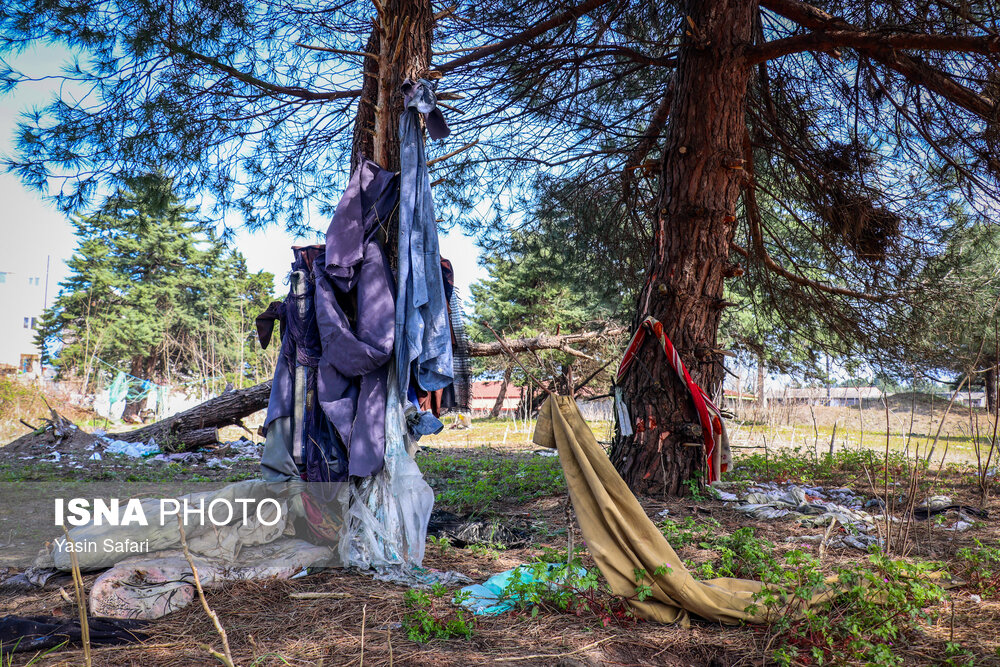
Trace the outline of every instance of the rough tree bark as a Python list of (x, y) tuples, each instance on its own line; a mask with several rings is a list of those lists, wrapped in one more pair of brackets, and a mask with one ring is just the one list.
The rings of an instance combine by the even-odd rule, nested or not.
[[(352, 153), (350, 162), (352, 170), (364, 155), (389, 171), (398, 171), (400, 167), (399, 119), (403, 111), (403, 97), (399, 87), (406, 78), (428, 78), (431, 57), (434, 20), (430, 0), (384, 0), (375, 3), (378, 14), (365, 50), (369, 55), (364, 58), (364, 79), (358, 105), (353, 134)], [(397, 223), (395, 217), (382, 227), (381, 238), (391, 265), (395, 266)]]
[(399, 119), (403, 111), (403, 98), (399, 88), (406, 78), (427, 77), (430, 64), (433, 26), (433, 14), (429, 0), (385, 0), (375, 6), (382, 7), (367, 44), (364, 65), (365, 74), (355, 122), (351, 162), (353, 169), (362, 154), (390, 171), (399, 171)]
[(180, 450), (190, 447), (218, 442), (217, 428), (234, 424), (240, 419), (266, 407), (270, 393), (271, 380), (249, 388), (227, 392), (219, 396), (165, 419), (145, 427), (124, 433), (113, 435), (117, 439), (132, 442), (147, 442), (152, 438), (160, 445), (171, 449)]
[(499, 417), (505, 401), (507, 390), (511, 377), (513, 369), (513, 365), (509, 363), (505, 371), (504, 376), (500, 386), (499, 393), (490, 413), (490, 417), (495, 419)]
[[(718, 0), (714, 2), (687, 2), (688, 25), (679, 52), (678, 66), (666, 131), (652, 253), (633, 328), (648, 314), (660, 320), (696, 382), (714, 396), (723, 380), (723, 357), (714, 351), (723, 302), (723, 283), (735, 222), (735, 210), (744, 172), (739, 168), (744, 155), (745, 103), (751, 68), (743, 61), (742, 52), (751, 42), (751, 28), (758, 3), (754, 0)], [(633, 423), (634, 436), (616, 438), (610, 458), (633, 492), (679, 496), (688, 490), (683, 482), (695, 478), (705, 469), (704, 448), (684, 444), (700, 442), (693, 402), (651, 336), (622, 384)]]

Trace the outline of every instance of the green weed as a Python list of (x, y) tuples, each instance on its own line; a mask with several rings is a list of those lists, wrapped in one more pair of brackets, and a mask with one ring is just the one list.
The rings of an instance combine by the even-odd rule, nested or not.
[(486, 513), (498, 510), (501, 503), (524, 503), (535, 498), (550, 496), (565, 492), (565, 483), (558, 460), (550, 457), (466, 457), (434, 452), (421, 455), (419, 461), (421, 469), (435, 491), (437, 503), (459, 512)]
[(689, 568), (695, 576), (707, 579), (722, 577), (730, 577), (754, 579), (779, 565), (774, 555), (772, 545), (769, 541), (756, 537), (753, 527), (742, 527), (730, 534), (717, 534), (722, 525), (712, 518), (700, 523), (690, 516), (680, 523), (667, 518), (658, 526), (673, 548), (677, 549), (689, 545), (696, 545), (701, 548), (718, 552), (717, 560), (700, 563)]
[(460, 592), (453, 595), (442, 584), (435, 584), (429, 591), (410, 589), (404, 593), (404, 602), (412, 610), (403, 618), (403, 627), (411, 641), (423, 644), (434, 639), (471, 638), (474, 632), (475, 618), (460, 607), (454, 606), (468, 599), (469, 594)]
[[(843, 449), (818, 455), (812, 450), (797, 447), (772, 450), (766, 453), (758, 452), (737, 456), (726, 479), (755, 481), (770, 480), (779, 482), (789, 480), (812, 483), (835, 479), (843, 475), (856, 476), (867, 470), (877, 471), (881, 477), (888, 465), (889, 481), (910, 472), (914, 464), (913, 459), (907, 459), (900, 451), (890, 451), (887, 465), (885, 452), (868, 449)], [(925, 470), (928, 464), (923, 460), (918, 463)]]
[(984, 546), (979, 540), (974, 538), (974, 548), (966, 547), (959, 549), (956, 553), (956, 559), (958, 563), (958, 575), (967, 582), (968, 589), (988, 598), (996, 598), (1000, 592), (1000, 548)]
[[(799, 550), (785, 554), (784, 562), (763, 572), (765, 586), (747, 612), (756, 613), (761, 607), (768, 610), (767, 643), (772, 649), (772, 658), (777, 665), (805, 664), (830, 665), (842, 664), (901, 665), (904, 660), (904, 650), (916, 637), (921, 626), (935, 619), (930, 609), (945, 599), (945, 591), (927, 576), (935, 565), (894, 560), (879, 553), (872, 553), (866, 562), (835, 568), (836, 582), (827, 584), (817, 559)], [(830, 590), (831, 586), (835, 594), (828, 601), (808, 606), (815, 594)], [(957, 658), (962, 652), (957, 645), (949, 651)]]
[[(599, 570), (584, 568), (579, 555), (586, 550), (582, 547), (576, 549), (573, 558), (569, 559), (566, 550), (545, 548), (537, 562), (516, 567), (510, 582), (500, 597), (513, 603), (516, 609), (529, 613), (532, 618), (544, 610), (573, 614), (579, 616), (594, 615), (604, 627), (616, 623), (634, 622), (635, 618), (625, 597), (614, 595), (600, 578)], [(636, 597), (644, 599), (652, 591), (641, 580), (637, 580)]]
[(427, 537), (429, 542), (437, 547), (442, 555), (447, 554), (451, 547), (450, 539), (446, 537), (431, 535)]

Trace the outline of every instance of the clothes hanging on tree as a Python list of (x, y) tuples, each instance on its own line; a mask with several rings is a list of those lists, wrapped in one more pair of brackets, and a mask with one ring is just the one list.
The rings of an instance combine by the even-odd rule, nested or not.
[[(294, 477), (303, 465), (307, 481), (339, 481), (351, 476), (369, 476), (381, 470), (385, 448), (385, 416), (387, 365), (392, 356), (394, 327), (393, 279), (383, 249), (374, 236), (380, 225), (387, 223), (398, 201), (398, 176), (363, 158), (341, 199), (327, 233), (327, 245), (294, 249), (293, 283), (304, 279), (302, 295), (291, 291), (283, 308), (271, 307), (265, 322), (265, 336), (269, 317), (283, 318), (282, 352), (275, 373), (265, 426), (268, 430), (276, 419), (289, 418), (291, 426), (266, 442), (263, 464), (273, 479)], [(296, 367), (306, 369), (303, 387), (296, 387)], [(296, 404), (302, 399), (306, 403), (296, 412)], [(301, 454), (297, 455), (297, 444), (301, 442)]]
[[(400, 122), (400, 191), (396, 310), (395, 317), (395, 353), (400, 395), (406, 397), (412, 372), (420, 389), (429, 392), (444, 388), (453, 382), (452, 342), (443, 282), (438, 268), (440, 260), (438, 237), (420, 118), (421, 113), (435, 117), (433, 84), (423, 79), (405, 84), (405, 110)], [(439, 135), (446, 130), (446, 126), (436, 130)]]

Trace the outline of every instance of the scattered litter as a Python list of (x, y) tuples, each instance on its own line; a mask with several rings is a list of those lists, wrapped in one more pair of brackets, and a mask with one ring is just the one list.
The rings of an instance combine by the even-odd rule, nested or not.
[(447, 587), (453, 587), (459, 584), (469, 584), (472, 580), (467, 576), (461, 573), (453, 571), (444, 571), (418, 566), (403, 564), (394, 565), (375, 568), (374, 571), (369, 571), (375, 580), (382, 581), (419, 589), (428, 589), (436, 584)]
[(100, 461), (102, 460), (102, 457), (100, 453), (96, 452), (94, 452), (89, 458), (89, 460)]
[[(515, 578), (519, 578), (521, 583), (531, 583), (536, 581), (531, 566), (520, 566), (513, 569), (493, 575), (481, 584), (475, 584), (462, 588), (460, 592), (469, 594), (459, 605), (468, 609), (476, 615), (490, 616), (501, 614), (512, 609), (518, 600), (514, 597), (504, 596), (504, 592)], [(583, 568), (576, 568), (576, 576), (583, 576), (586, 572)], [(563, 566), (556, 564), (549, 564), (549, 571)], [(558, 581), (553, 580), (547, 584), (553, 587), (558, 586)]]
[(549, 449), (536, 449), (533, 453), (538, 456), (549, 457), (557, 457), (559, 453), (555, 450)]
[(944, 529), (948, 531), (960, 532), (964, 532), (968, 530), (973, 527), (973, 524), (967, 521), (963, 520), (959, 520), (952, 526)]
[(737, 501), (739, 500), (739, 496), (736, 494), (727, 491), (723, 491), (718, 489), (714, 489), (715, 494), (719, 500), (730, 502)]
[(976, 604), (978, 604), (982, 603), (982, 597), (976, 594), (971, 594), (970, 597), (970, 601)]
[(155, 442), (145, 443), (135, 443), (118, 440), (110, 440), (105, 448), (105, 453), (124, 455), (134, 458), (142, 458), (154, 455), (160, 453), (160, 448)]
[[(9, 653), (39, 651), (68, 644), (79, 645), (83, 636), (79, 620), (52, 616), (2, 616), (0, 620), (0, 655), (6, 664), (13, 664)], [(144, 626), (140, 621), (91, 618), (88, 623), (89, 629), (87, 638), (93, 646), (102, 646), (124, 644), (145, 640), (148, 636), (138, 630)]]
[(45, 462), (59, 462), (62, 457), (61, 452), (55, 451), (47, 455), (41, 460)]
[(231, 459), (213, 459), (207, 463), (204, 467), (211, 469), (228, 469), (231, 467), (232, 461)]
[[(918, 519), (925, 519), (931, 516), (950, 511), (956, 511), (960, 513), (960, 518), (969, 522), (975, 521), (971, 516), (982, 518), (988, 517), (988, 513), (984, 510), (970, 506), (953, 504), (951, 498), (947, 496), (939, 495), (930, 497), (922, 501), (915, 506), (913, 512), (914, 517)], [(961, 516), (963, 514), (967, 516)]]
[(924, 510), (930, 514), (935, 514), (945, 510), (952, 505), (952, 501), (951, 497), (943, 495), (936, 495), (924, 499), (915, 506), (914, 510)]
[(149, 462), (154, 462), (179, 463), (192, 464), (204, 461), (204, 454), (196, 452), (182, 452), (178, 453), (173, 453), (159, 454), (146, 460)]
[(505, 548), (518, 548), (530, 543), (531, 535), (527, 522), (520, 522), (521, 525), (505, 524), (495, 520), (472, 519), (469, 515), (461, 516), (441, 510), (434, 510), (431, 514), (428, 526), (428, 535), (447, 538), (452, 545), (459, 548), (472, 544), (499, 545)]
[(828, 526), (832, 521), (837, 521), (849, 531), (856, 534), (837, 538), (830, 542), (834, 545), (841, 544), (866, 551), (871, 542), (867, 539), (859, 539), (874, 529), (874, 520), (869, 514), (861, 510), (861, 499), (848, 489), (837, 489), (829, 491), (820, 488), (791, 485), (783, 488), (771, 483), (757, 484), (742, 499), (742, 504), (734, 509), (759, 520), (773, 520), (787, 517), (798, 520), (803, 526), (814, 527)]

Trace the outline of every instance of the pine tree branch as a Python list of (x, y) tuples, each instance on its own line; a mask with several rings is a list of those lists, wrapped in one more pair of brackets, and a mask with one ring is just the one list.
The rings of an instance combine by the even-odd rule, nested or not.
[[(917, 59), (894, 50), (907, 47), (886, 45), (880, 42), (874, 32), (868, 40), (857, 43), (853, 48), (866, 54), (874, 60), (902, 75), (913, 83), (936, 93), (952, 102), (985, 119), (992, 120), (995, 106), (989, 99), (962, 85), (945, 73)], [(771, 11), (812, 30), (862, 34), (868, 34), (839, 18), (799, 0), (762, 0), (761, 5)], [(928, 49), (927, 44), (936, 43), (936, 49), (950, 50), (944, 47), (946, 36), (924, 35), (911, 35), (914, 44), (922, 37), (925, 41), (921, 48)]]
[(574, 21), (584, 14), (610, 2), (610, 0), (587, 0), (581, 4), (536, 25), (529, 29), (493, 44), (486, 45), (458, 58), (454, 59), (435, 68), (437, 71), (447, 72), (471, 63), (501, 51), (524, 43), (558, 26)]
[(591, 356), (574, 349), (570, 346), (592, 341), (604, 337), (623, 334), (626, 330), (623, 326), (595, 331), (560, 335), (553, 335), (541, 334), (537, 337), (498, 341), (494, 343), (481, 343), (469, 342), (468, 353), (470, 357), (478, 357), (497, 356), (511, 352), (516, 353), (536, 350), (557, 349), (564, 351), (574, 356), (594, 360)]
[(361, 94), (361, 90), (351, 90), (322, 93), (299, 87), (280, 86), (241, 71), (214, 58), (191, 50), (181, 45), (165, 40), (164, 45), (172, 52), (191, 58), (229, 75), (238, 80), (272, 94), (285, 95), (312, 101), (346, 99), (357, 97)]
[(985, 55), (1000, 53), (1000, 36), (979, 36), (905, 33), (887, 33), (853, 30), (821, 30), (815, 32), (774, 40), (747, 50), (746, 55), (748, 64), (755, 64), (783, 56), (806, 51), (829, 51), (844, 47), (862, 50), (881, 49), (901, 49), (973, 53)]

